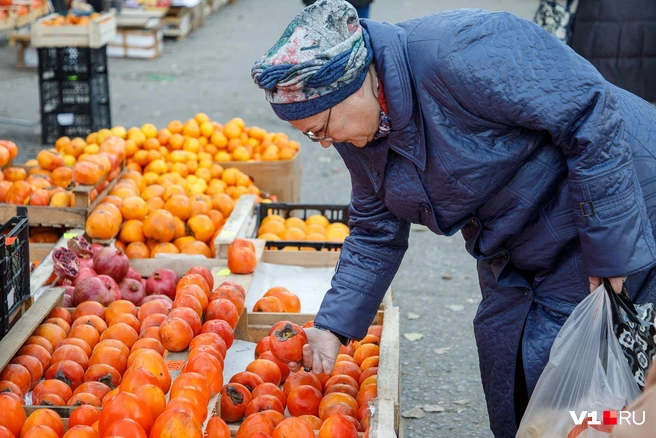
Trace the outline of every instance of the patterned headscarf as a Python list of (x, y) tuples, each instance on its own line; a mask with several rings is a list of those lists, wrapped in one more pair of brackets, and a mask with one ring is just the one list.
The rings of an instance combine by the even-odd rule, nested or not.
[(336, 105), (357, 91), (363, 84), (373, 56), (367, 31), (360, 25), (355, 8), (344, 0), (321, 0), (306, 8), (292, 20), (277, 43), (261, 58), (256, 62), (251, 71), (251, 75), (258, 86), (265, 90), (266, 96), (276, 114), (283, 120), (299, 120), (322, 112)]

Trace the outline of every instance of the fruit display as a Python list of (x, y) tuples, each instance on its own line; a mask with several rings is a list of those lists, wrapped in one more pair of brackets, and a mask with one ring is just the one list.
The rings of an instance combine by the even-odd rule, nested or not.
[(158, 174), (147, 167), (144, 175), (135, 170), (129, 170), (119, 181), (88, 217), (85, 228), (88, 236), (94, 239), (108, 239), (117, 238), (115, 245), (125, 251), (129, 258), (149, 258), (161, 253), (199, 254), (212, 259), (216, 253), (214, 241), (235, 206), (235, 199), (226, 193), (231, 187), (253, 192), (258, 191), (248, 176), (233, 168), (224, 169), (214, 162), (209, 168), (198, 169), (197, 174), (202, 170), (207, 171), (203, 178), (191, 174), (184, 178), (175, 172)]
[(101, 14), (94, 12), (87, 16), (79, 16), (70, 12), (65, 15), (57, 15), (47, 20), (43, 20), (41, 23), (42, 26), (88, 26), (91, 21), (101, 16)]
[(286, 218), (277, 214), (269, 214), (261, 220), (257, 233), (258, 238), (270, 241), (297, 241), (342, 243), (350, 233), (348, 226), (340, 222), (331, 222), (324, 216), (320, 214), (312, 215), (304, 220), (297, 217), (290, 217)]
[[(63, 154), (58, 149), (46, 149), (39, 152), (36, 159), (29, 160), (21, 167), (6, 167), (0, 177), (0, 203), (20, 205), (63, 207), (75, 207), (75, 198), (72, 191), (76, 186), (96, 186), (89, 194), (87, 201), (91, 202), (120, 174), (125, 154), (125, 146), (123, 141), (115, 138), (109, 138), (98, 146), (90, 147), (77, 140), (71, 147), (80, 152), (76, 156)], [(12, 142), (0, 140), (0, 162), (10, 162), (18, 155), (18, 147)]]
[[(221, 418), (229, 424), (241, 422), (236, 431), (236, 438), (247, 438), (259, 433), (263, 436), (279, 437), (290, 436), (305, 438), (315, 437), (315, 430), (321, 438), (334, 437), (353, 438), (368, 430), (370, 415), (369, 404), (377, 395), (377, 379), (381, 326), (372, 326), (367, 336), (360, 342), (352, 342), (347, 346), (342, 346), (334, 369), (330, 375), (301, 371), (291, 374), (287, 365), (291, 361), (299, 361), (302, 357), (302, 347), (308, 341), (303, 328), (313, 326), (313, 321), (301, 327), (289, 321), (280, 321), (271, 327), (269, 334), (258, 342), (254, 352), (254, 360), (247, 365), (245, 370), (234, 375), (221, 390)], [(294, 435), (286, 435), (290, 430), (294, 430)]]
[(297, 295), (294, 294), (284, 287), (277, 286), (269, 289), (254, 305), (252, 312), (294, 313), (300, 313), (301, 309), (301, 302)]
[(208, 170), (213, 162), (248, 161), (267, 161), (290, 160), (298, 153), (300, 146), (298, 142), (291, 141), (286, 134), (269, 132), (256, 126), (247, 127), (242, 119), (234, 118), (222, 125), (213, 121), (205, 113), (199, 113), (184, 123), (178, 120), (171, 121), (166, 127), (159, 128), (149, 122), (140, 127), (126, 128), (119, 126), (89, 134), (86, 139), (86, 144), (99, 144), (105, 138), (111, 135), (119, 137), (126, 141), (126, 152), (128, 168), (145, 173), (149, 171), (145, 168), (161, 170), (165, 168), (164, 172), (177, 172), (180, 176), (197, 175), (196, 170), (204, 168)]

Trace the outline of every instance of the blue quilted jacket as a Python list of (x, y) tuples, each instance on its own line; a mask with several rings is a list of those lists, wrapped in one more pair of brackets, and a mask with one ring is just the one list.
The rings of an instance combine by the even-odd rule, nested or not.
[(360, 149), (346, 143), (334, 144), (350, 172), (352, 183), (350, 210), (351, 236), (346, 240), (333, 280), (315, 322), (352, 339), (362, 338), (400, 264), (408, 243), (409, 223), (423, 224), (438, 235), (452, 235), (461, 230), (468, 252), (476, 259), (483, 297), (474, 322), (481, 372), (492, 429), (497, 437), (513, 437), (517, 431), (513, 399), (518, 352), (521, 347), (527, 389), (531, 393), (547, 361), (554, 337), (574, 307), (589, 293), (588, 276), (614, 277), (628, 275), (628, 288), (635, 302), (656, 302), (656, 245), (653, 233), (656, 222), (656, 110), (650, 104), (608, 83), (588, 62), (534, 24), (507, 13), (492, 13), (480, 10), (457, 10), (408, 21), (397, 25), (362, 20), (371, 37), (377, 71), (383, 82), (393, 129), (391, 134)]

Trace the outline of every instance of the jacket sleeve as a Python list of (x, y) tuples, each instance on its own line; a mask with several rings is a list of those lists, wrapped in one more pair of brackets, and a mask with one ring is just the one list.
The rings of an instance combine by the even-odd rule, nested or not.
[(616, 99), (617, 90), (604, 79), (594, 67), (568, 47), (536, 25), (507, 13), (484, 14), (462, 23), (438, 43), (434, 68), (437, 73), (437, 82), (463, 117), (475, 124), (482, 119), (504, 126), (520, 127), (548, 133), (555, 145), (561, 148), (567, 160), (571, 205), (578, 230), (587, 275), (605, 277), (624, 276), (653, 265), (656, 260), (656, 247), (640, 186), (635, 171), (622, 112)]
[(337, 267), (331, 283), (331, 288), (325, 296), (315, 321), (319, 325), (350, 339), (363, 339), (400, 265), (407, 246), (409, 230), (409, 223), (393, 215), (377, 196), (356, 155), (358, 151), (347, 151), (348, 145), (334, 145), (342, 156), (351, 174), (352, 189), (351, 200), (349, 207), (349, 226), (352, 233), (345, 240)]

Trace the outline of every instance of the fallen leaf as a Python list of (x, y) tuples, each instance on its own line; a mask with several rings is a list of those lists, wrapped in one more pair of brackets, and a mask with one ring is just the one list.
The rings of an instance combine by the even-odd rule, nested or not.
[(439, 412), (444, 412), (445, 410), (446, 409), (438, 404), (433, 404), (435, 405), (425, 405), (422, 407), (423, 411), (430, 413)]
[(452, 275), (450, 273), (447, 273), (443, 274), (441, 278), (445, 280), (450, 280), (452, 279)]
[(425, 336), (421, 333), (418, 333), (414, 332), (412, 333), (405, 333), (404, 336), (406, 339), (412, 342), (422, 339)]
[(434, 349), (434, 352), (439, 355), (442, 355), (447, 353), (451, 348), (451, 346), (446, 346), (448, 347), (437, 348), (439, 349)]
[(447, 306), (448, 309), (454, 312), (460, 312), (464, 310), (464, 306), (463, 305), (455, 304), (453, 305), (451, 305)]
[(465, 409), (461, 408), (458, 408), (456, 411), (457, 414), (461, 414), (460, 413), (464, 412)]
[(401, 413), (402, 417), (407, 418), (420, 419), (425, 417), (425, 413), (424, 412), (419, 405), (415, 407)]
[(420, 318), (422, 316), (420, 315), (412, 312), (408, 312), (407, 314), (407, 318), (410, 320), (415, 320)]
[(461, 405), (465, 405), (470, 403), (470, 400), (466, 399), (461, 399), (463, 400), (458, 400), (453, 402), (454, 404)]

